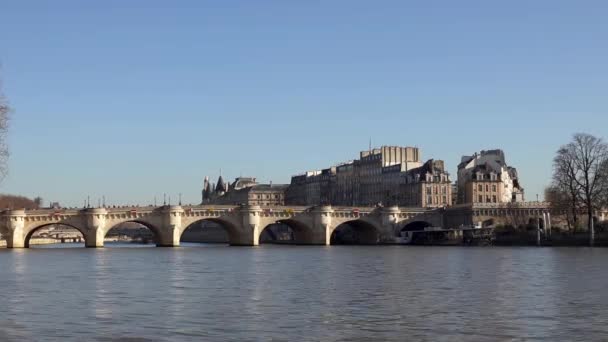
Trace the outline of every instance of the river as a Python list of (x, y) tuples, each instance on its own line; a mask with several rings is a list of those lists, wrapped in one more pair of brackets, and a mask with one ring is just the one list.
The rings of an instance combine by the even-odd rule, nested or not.
[(257, 247), (231, 247), (219, 245), (190, 245), (178, 248), (135, 248), (131, 245), (121, 245), (127, 248), (43, 248), (0, 250), (0, 341), (45, 340), (80, 341), (109, 341), (129, 339), (133, 341), (376, 341), (479, 341), (542, 340), (546, 341), (603, 340), (608, 339), (608, 249), (574, 248), (491, 247), (336, 246), (322, 247), (264, 245)]

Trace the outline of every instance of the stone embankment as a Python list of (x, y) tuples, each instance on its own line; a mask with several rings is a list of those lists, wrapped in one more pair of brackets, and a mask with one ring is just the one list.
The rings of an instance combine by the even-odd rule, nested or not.
[[(61, 243), (63, 242), (59, 239), (49, 238), (31, 238), (30, 241), (30, 245), (39, 245), (56, 244)], [(5, 248), (6, 246), (6, 240), (0, 240), (0, 248)]]

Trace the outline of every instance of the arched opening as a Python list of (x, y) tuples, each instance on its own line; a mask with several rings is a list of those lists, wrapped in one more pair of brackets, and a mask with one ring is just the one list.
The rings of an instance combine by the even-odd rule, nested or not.
[(485, 228), (494, 227), (495, 223), (494, 219), (489, 219), (482, 222), (482, 228)]
[(398, 238), (400, 239), (401, 243), (410, 243), (414, 240), (414, 236), (416, 231), (424, 231), (425, 228), (433, 226), (429, 222), (423, 221), (415, 221), (407, 224), (400, 230), (398, 234)]
[(331, 235), (330, 242), (331, 245), (374, 245), (379, 243), (379, 233), (375, 226), (364, 221), (358, 220), (354, 220), (341, 224), (335, 228)]
[(85, 247), (85, 238), (83, 233), (77, 228), (71, 225), (65, 224), (46, 224), (33, 229), (25, 236), (24, 247), (28, 248), (32, 247), (41, 248), (74, 247)]
[(208, 244), (239, 244), (237, 228), (229, 222), (224, 220), (208, 218), (193, 222), (184, 229), (180, 238), (180, 245), (186, 245), (191, 244), (195, 245)]
[(151, 225), (147, 223), (139, 221), (127, 221), (115, 225), (109, 230), (107, 232), (104, 238), (104, 247), (128, 247), (130, 246), (135, 247), (154, 247), (159, 242), (157, 229)]
[(422, 231), (426, 228), (431, 227), (433, 225), (428, 222), (424, 221), (416, 221), (406, 224), (401, 230), (402, 232), (407, 231)]
[(293, 220), (282, 220), (275, 223), (267, 225), (262, 231), (259, 238), (259, 243), (262, 244), (266, 243), (273, 244), (297, 244), (306, 245), (315, 243), (313, 232), (308, 226), (300, 222)]

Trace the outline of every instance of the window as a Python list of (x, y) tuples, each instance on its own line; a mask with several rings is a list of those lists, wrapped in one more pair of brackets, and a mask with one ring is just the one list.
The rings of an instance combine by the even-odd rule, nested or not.
[(430, 186), (426, 188), (426, 192), (428, 196), (429, 195), (433, 192), (432, 191)]
[(489, 192), (489, 185), (486, 184), (486, 192)]
[(497, 196), (495, 195), (493, 195), (492, 199), (493, 203), (497, 203)]
[(479, 192), (483, 191), (483, 188), (481, 184), (478, 185), (478, 190)]
[(442, 202), (443, 204), (447, 204), (447, 197), (445, 196), (442, 197)]
[(483, 197), (484, 196), (480, 195), (478, 197), (478, 202), (483, 203)]
[(444, 186), (442, 186), (442, 194), (447, 194), (447, 188)]
[(492, 191), (495, 192), (497, 191), (497, 186), (496, 185), (492, 185)]
[(486, 202), (489, 203), (491, 202), (490, 196), (486, 196)]

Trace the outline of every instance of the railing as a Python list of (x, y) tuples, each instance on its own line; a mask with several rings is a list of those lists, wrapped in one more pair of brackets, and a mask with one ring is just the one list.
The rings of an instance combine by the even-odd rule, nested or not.
[[(169, 206), (157, 206), (149, 205), (145, 206), (129, 205), (117, 206), (98, 208), (79, 208), (37, 209), (26, 209), (25, 213), (29, 216), (68, 215), (77, 215), (87, 210), (104, 209), (109, 213), (118, 213), (128, 211), (135, 211), (139, 213), (146, 212), (152, 212)], [(242, 207), (239, 205), (221, 205), (205, 204), (203, 205), (182, 205), (181, 208), (187, 211), (203, 211), (208, 210), (219, 211), (234, 210)], [(287, 210), (298, 213), (311, 211), (324, 206), (294, 206), (284, 205), (282, 206), (258, 206), (263, 210), (283, 211)], [(369, 213), (391, 207), (349, 206), (330, 206), (334, 212), (345, 212), (358, 211), (364, 213)], [(437, 210), (439, 208), (407, 207), (399, 207), (399, 212), (414, 212), (419, 213)], [(1, 214), (9, 209), (0, 212)]]
[(490, 203), (476, 203), (458, 204), (448, 208), (455, 209), (463, 208), (478, 209), (545, 209), (551, 206), (551, 202), (545, 202), (536, 201), (532, 202), (528, 202)]

